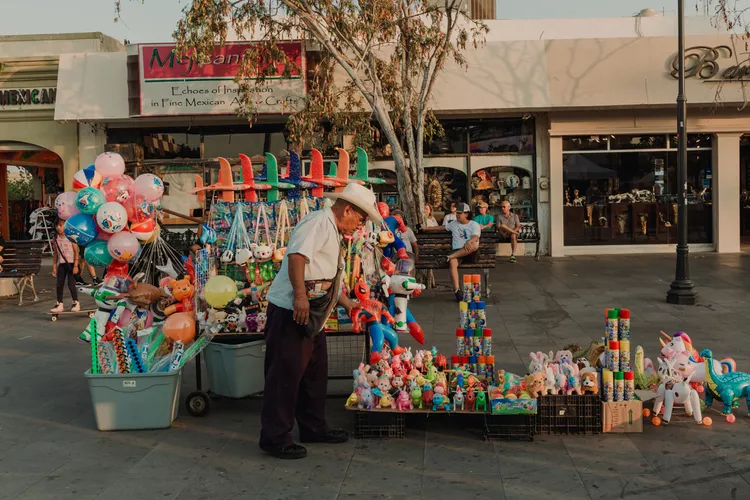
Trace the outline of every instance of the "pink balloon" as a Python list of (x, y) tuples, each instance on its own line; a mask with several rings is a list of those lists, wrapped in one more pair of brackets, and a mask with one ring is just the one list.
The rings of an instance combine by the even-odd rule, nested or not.
[(127, 200), (123, 205), (127, 212), (129, 221), (136, 223), (143, 222), (152, 217), (155, 209), (154, 204), (147, 200), (141, 195), (134, 195)]
[(125, 168), (125, 164), (123, 158), (117, 153), (106, 152), (99, 155), (96, 159), (94, 164), (95, 166), (95, 170), (100, 173), (103, 177), (112, 176), (119, 176), (124, 174)]
[(128, 231), (122, 231), (112, 235), (108, 242), (108, 251), (113, 258), (121, 262), (130, 262), (138, 255), (140, 248), (140, 244), (138, 240), (133, 234)]
[(148, 201), (154, 202), (160, 198), (164, 191), (164, 184), (160, 178), (152, 174), (142, 174), (135, 179), (134, 188), (135, 194), (143, 196)]
[(133, 180), (127, 176), (121, 176), (119, 177), (110, 177), (105, 180), (100, 189), (104, 194), (107, 202), (116, 202), (124, 205), (133, 195)]
[(55, 206), (57, 210), (58, 216), (62, 219), (66, 220), (80, 212), (76, 203), (77, 192), (65, 192), (58, 195), (55, 202)]

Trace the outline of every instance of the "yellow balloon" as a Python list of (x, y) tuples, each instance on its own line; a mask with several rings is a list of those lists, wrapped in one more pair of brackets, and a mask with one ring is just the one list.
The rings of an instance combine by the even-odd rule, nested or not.
[(161, 227), (157, 224), (153, 232), (152, 236), (143, 242), (143, 244), (146, 244), (154, 242), (160, 235), (161, 229)]
[(212, 276), (206, 283), (204, 290), (204, 296), (207, 303), (213, 307), (218, 308), (224, 308), (229, 302), (237, 297), (237, 286), (235, 281), (226, 276)]

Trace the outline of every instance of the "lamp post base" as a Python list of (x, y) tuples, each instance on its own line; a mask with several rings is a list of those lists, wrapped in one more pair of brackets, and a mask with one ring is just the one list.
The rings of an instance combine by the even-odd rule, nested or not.
[(674, 280), (671, 284), (666, 299), (667, 303), (679, 305), (695, 305), (696, 303), (697, 293), (691, 280), (687, 279), (683, 280)]

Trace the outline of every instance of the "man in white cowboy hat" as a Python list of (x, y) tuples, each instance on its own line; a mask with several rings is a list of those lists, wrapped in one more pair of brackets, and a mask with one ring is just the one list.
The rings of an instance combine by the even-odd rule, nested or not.
[(369, 218), (379, 225), (382, 219), (377, 209), (375, 195), (363, 185), (351, 183), (340, 193), (331, 193), (324, 195), (334, 201), (333, 206), (309, 214), (298, 224), (291, 235), (281, 267), (267, 294), (268, 306), (265, 333), (266, 348), (265, 359), (265, 384), (261, 423), (260, 448), (276, 457), (289, 459), (306, 457), (306, 449), (292, 441), (291, 432), (296, 418), (302, 443), (343, 443), (349, 439), (346, 431), (330, 429), (326, 424), (325, 411), (328, 372), (326, 338), (323, 328), (326, 320), (337, 303), (351, 311), (353, 303), (341, 290), (343, 274), (342, 236), (352, 235)]

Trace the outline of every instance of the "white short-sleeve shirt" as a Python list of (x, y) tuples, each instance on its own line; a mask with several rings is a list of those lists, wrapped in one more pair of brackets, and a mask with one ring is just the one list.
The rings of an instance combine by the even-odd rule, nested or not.
[(299, 222), (292, 233), (280, 269), (268, 290), (267, 300), (278, 307), (293, 310), (293, 288), (289, 277), (288, 264), (288, 256), (292, 254), (299, 254), (304, 256), (306, 260), (304, 277), (306, 281), (313, 280), (332, 280), (335, 276), (341, 261), (341, 237), (336, 225), (334, 215), (329, 207), (321, 210), (310, 213)]
[(449, 223), (445, 228), (448, 232), (452, 233), (452, 246), (453, 250), (461, 249), (465, 244), (468, 241), (474, 236), (481, 237), (481, 226), (476, 221), (470, 220), (465, 225), (456, 220)]

